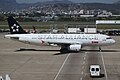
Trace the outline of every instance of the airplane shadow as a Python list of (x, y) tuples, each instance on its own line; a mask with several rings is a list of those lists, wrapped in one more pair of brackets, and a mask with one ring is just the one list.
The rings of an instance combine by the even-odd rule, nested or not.
[(59, 53), (52, 54), (54, 55), (58, 55), (69, 54), (68, 52), (64, 53), (59, 52)]
[(58, 50), (43, 50), (31, 49), (29, 49), (21, 48), (17, 50), (14, 52), (26, 51), (60, 51)]
[[(48, 52), (46, 51), (51, 52), (57, 52), (55, 51), (59, 52), (52, 55), (61, 55), (65, 54), (74, 53), (87, 52), (100, 52), (100, 50), (87, 50), (83, 49), (79, 52), (72, 51), (64, 52), (60, 52), (60, 50), (43, 50), (31, 49), (19, 48), (21, 49), (15, 50), (15, 52), (28, 51), (43, 51)], [(101, 50), (101, 52), (120, 52), (120, 51), (116, 50)]]
[[(120, 52), (120, 51), (116, 50), (101, 50), (101, 52)], [(86, 49), (80, 51), (87, 52), (100, 52), (100, 50), (84, 50)]]
[(57, 52), (55, 51), (59, 52), (52, 55), (61, 55), (71, 53), (73, 53), (73, 51), (64, 52), (60, 52), (60, 50), (43, 50), (31, 49), (19, 48), (21, 49), (15, 50), (15, 52), (28, 51), (39, 51), (52, 52)]

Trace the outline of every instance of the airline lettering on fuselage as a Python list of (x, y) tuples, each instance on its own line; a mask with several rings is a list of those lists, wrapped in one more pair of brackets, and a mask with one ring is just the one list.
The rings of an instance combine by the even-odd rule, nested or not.
[(88, 36), (84, 35), (38, 35), (38, 39), (85, 39), (94, 40), (92, 39), (97, 40), (99, 39), (94, 35), (86, 35)]

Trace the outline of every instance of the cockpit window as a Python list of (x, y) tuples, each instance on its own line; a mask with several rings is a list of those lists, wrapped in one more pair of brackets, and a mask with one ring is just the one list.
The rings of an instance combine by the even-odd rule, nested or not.
[(107, 37), (106, 39), (113, 39), (111, 37)]

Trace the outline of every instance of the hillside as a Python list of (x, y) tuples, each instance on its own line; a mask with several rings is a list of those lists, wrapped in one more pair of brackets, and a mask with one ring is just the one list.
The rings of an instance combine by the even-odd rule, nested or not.
[(68, 0), (63, 0), (59, 1), (55, 0), (51, 1), (42, 2), (30, 4), (20, 4), (15, 1), (17, 0), (0, 0), (0, 11), (11, 11), (18, 10), (30, 7), (31, 6), (35, 7), (38, 6), (36, 7), (40, 6), (38, 7), (46, 6), (46, 3), (48, 6), (48, 4), (52, 6), (53, 4), (57, 4), (55, 5), (60, 4), (64, 4), (64, 6), (62, 5), (60, 5), (61, 9), (62, 7), (65, 8), (65, 6), (71, 6), (72, 3), (72, 6), (76, 7), (77, 5), (78, 8), (89, 9), (98, 9), (107, 10), (112, 12), (116, 14), (120, 14), (120, 1), (117, 2), (112, 4), (97, 3), (74, 3)]

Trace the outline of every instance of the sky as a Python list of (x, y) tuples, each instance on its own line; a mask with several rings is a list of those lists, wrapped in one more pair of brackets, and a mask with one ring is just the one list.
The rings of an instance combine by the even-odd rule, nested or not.
[[(68, 0), (70, 1), (82, 3), (87, 3), (85, 2), (90, 3), (94, 2), (105, 3), (113, 3), (119, 1), (120, 1), (120, 0)], [(17, 2), (22, 3), (33, 3), (46, 1), (53, 1), (51, 0), (16, 0)]]

